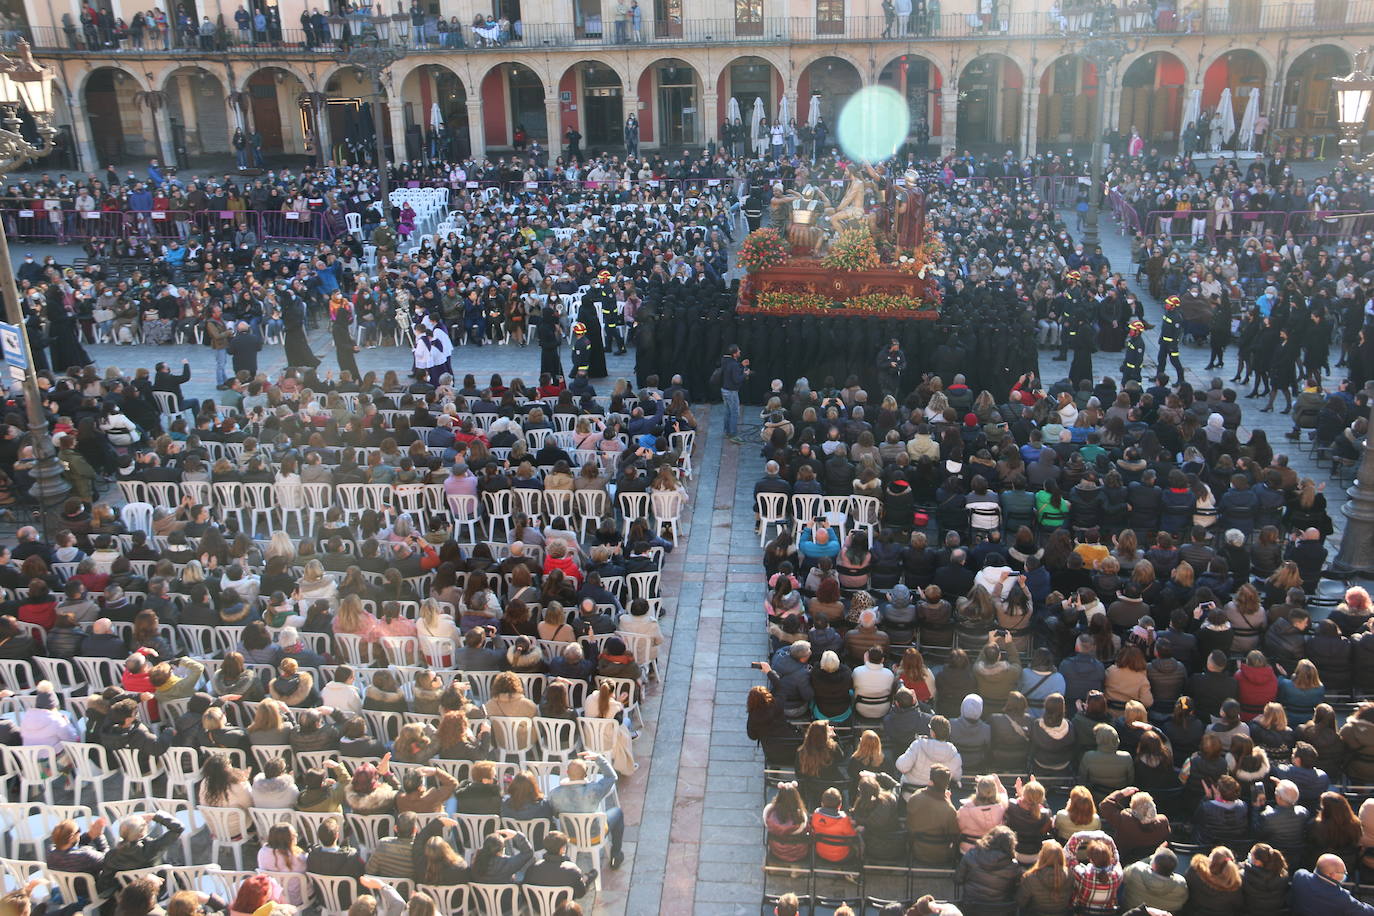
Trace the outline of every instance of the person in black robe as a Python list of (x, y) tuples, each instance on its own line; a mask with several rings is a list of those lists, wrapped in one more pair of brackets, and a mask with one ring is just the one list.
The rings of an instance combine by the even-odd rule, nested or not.
[(1097, 349), (1106, 352), (1120, 352), (1124, 346), (1127, 320), (1126, 311), (1123, 304), (1112, 290), (1097, 306)]
[(313, 353), (306, 331), (306, 308), (304, 302), (294, 295), (288, 295), (282, 303), (282, 318), (284, 330), (284, 349), (288, 366), (312, 369), (318, 366), (322, 360)]
[(65, 304), (62, 290), (58, 285), (50, 283), (46, 292), (47, 317), (49, 333), (49, 344), (53, 367), (60, 373), (71, 367), (83, 367), (93, 364), (79, 341), (77, 322), (74, 315), (70, 314)]
[(25, 322), (25, 328), (28, 346), (33, 359), (36, 371), (41, 372), (49, 371), (48, 351), (49, 339), (43, 325), (41, 316), (35, 311), (29, 309)]
[(1284, 414), (1291, 411), (1294, 390), (1298, 382), (1298, 364), (1302, 343), (1298, 335), (1290, 332), (1288, 328), (1284, 328), (1279, 331), (1279, 341), (1272, 358), (1269, 362), (1270, 367), (1268, 376), (1270, 387), (1268, 403), (1260, 412), (1272, 412), (1278, 393), (1282, 392), (1285, 399)]
[(546, 305), (541, 311), (535, 332), (536, 340), (540, 349), (540, 373), (549, 375), (555, 380), (563, 375), (559, 352), (562, 340), (562, 335), (557, 316), (552, 307)]
[(349, 371), (355, 380), (361, 379), (361, 375), (356, 360), (356, 346), (351, 329), (352, 319), (352, 308), (338, 308), (331, 316), (331, 335), (336, 351), (336, 357), (340, 372)]
[(1229, 299), (1214, 294), (1212, 298), (1212, 315), (1209, 326), (1210, 357), (1206, 370), (1224, 367), (1224, 353), (1230, 339), (1232, 315)]
[(657, 358), (657, 348), (659, 328), (659, 308), (656, 304), (645, 303), (636, 311), (634, 332), (635, 364), (636, 381), (637, 387), (646, 386), (648, 375), (659, 374), (661, 380), (672, 377), (672, 371), (666, 376), (659, 372)]
[(1318, 375), (1329, 372), (1329, 355), (1332, 338), (1332, 327), (1323, 309), (1313, 308), (1302, 334), (1302, 341), (1304, 352), (1304, 365), (1307, 375)]
[(586, 337), (590, 344), (590, 353), (588, 378), (593, 379), (607, 378), (608, 372), (606, 365), (604, 343), (598, 301), (592, 289), (584, 296), (577, 312), (577, 320), (587, 327)]
[[(1251, 398), (1269, 395), (1271, 385), (1270, 374), (1275, 353), (1279, 345), (1279, 331), (1272, 316), (1264, 317), (1262, 326), (1258, 333), (1252, 349), (1250, 362), (1254, 372), (1254, 383), (1251, 392), (1245, 396)], [(1260, 391), (1262, 385), (1264, 390)]]

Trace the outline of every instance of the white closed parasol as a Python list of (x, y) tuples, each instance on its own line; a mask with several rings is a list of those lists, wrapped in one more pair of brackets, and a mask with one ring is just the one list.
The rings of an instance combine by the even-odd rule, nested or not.
[(1253, 150), (1255, 141), (1255, 129), (1259, 113), (1259, 102), (1260, 90), (1256, 87), (1251, 87), (1247, 90), (1248, 97), (1245, 109), (1243, 113), (1237, 136), (1237, 149)]
[(740, 106), (737, 98), (731, 96), (728, 101), (727, 110), (727, 116), (730, 122), (742, 121), (742, 116)]
[(1223, 89), (1217, 106), (1216, 116), (1212, 122), (1211, 146), (1214, 152), (1219, 152), (1224, 145), (1229, 142), (1236, 132), (1236, 124), (1231, 91), (1229, 87)]
[(807, 122), (808, 125), (814, 128), (820, 119), (820, 109), (821, 97), (817, 94), (812, 94), (810, 98)]
[(788, 96), (784, 94), (780, 99), (778, 108), (777, 123), (786, 126), (791, 119), (790, 105)]
[(1201, 89), (1195, 88), (1189, 93), (1184, 106), (1179, 135), (1181, 138), (1188, 127), (1196, 123), (1201, 113)]

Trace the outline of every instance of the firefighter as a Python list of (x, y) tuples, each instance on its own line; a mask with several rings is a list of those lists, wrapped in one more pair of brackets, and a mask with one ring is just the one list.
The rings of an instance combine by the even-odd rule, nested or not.
[(1123, 383), (1133, 380), (1140, 383), (1142, 377), (1142, 372), (1145, 355), (1145, 345), (1143, 335), (1145, 324), (1142, 320), (1137, 319), (1130, 322), (1128, 326), (1128, 337), (1125, 343), (1125, 348), (1121, 370)]
[(1160, 372), (1166, 372), (1166, 362), (1172, 363), (1178, 377), (1176, 384), (1183, 384), (1184, 372), (1179, 353), (1179, 343), (1182, 332), (1177, 313), (1182, 301), (1176, 294), (1165, 299), (1165, 310), (1160, 330), (1157, 364)]

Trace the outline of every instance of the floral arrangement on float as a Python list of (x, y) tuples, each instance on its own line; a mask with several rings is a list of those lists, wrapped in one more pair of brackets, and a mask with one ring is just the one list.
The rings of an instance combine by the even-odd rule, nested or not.
[(888, 293), (868, 293), (838, 301), (823, 293), (786, 291), (769, 291), (758, 294), (754, 308), (758, 311), (795, 315), (834, 316), (878, 316), (900, 317), (913, 312), (930, 313), (938, 310), (939, 301), (929, 302), (913, 296)]
[(739, 263), (751, 273), (779, 266), (787, 262), (790, 256), (788, 244), (779, 232), (772, 228), (760, 228), (750, 233), (742, 243), (738, 258)]
[(823, 267), (836, 271), (852, 272), (874, 270), (880, 267), (882, 263), (878, 251), (876, 242), (869, 228), (864, 226), (844, 230), (834, 240), (822, 261)]
[(944, 247), (941, 242), (939, 234), (928, 224), (922, 243), (910, 254), (901, 255), (898, 259), (898, 270), (923, 279), (930, 270), (940, 275), (936, 267), (942, 260), (944, 255)]

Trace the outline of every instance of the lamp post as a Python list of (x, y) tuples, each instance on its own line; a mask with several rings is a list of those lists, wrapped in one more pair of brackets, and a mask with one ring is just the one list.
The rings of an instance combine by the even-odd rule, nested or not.
[[(0, 129), (0, 173), (8, 173), (49, 151), (57, 130), (52, 126), (54, 72), (34, 61), (29, 44), (20, 39), (12, 58), (0, 59), (0, 108), (3, 112), (3, 125)], [(48, 516), (71, 491), (56, 453), (43, 407), (33, 355), (26, 339), (23, 347), (25, 360), (22, 383), (30, 441), (34, 453), (33, 486), (29, 493), (39, 502), (45, 524)], [(6, 322), (20, 327), (20, 336), (24, 338), (25, 318), (19, 297), (3, 222), (0, 222), (0, 293), (3, 297)], [(31, 144), (22, 136), (17, 112), (20, 107), (26, 109), (33, 119), (41, 144)]]
[(1089, 208), (1086, 217), (1082, 241), (1086, 250), (1091, 251), (1093, 247), (1099, 244), (1098, 220), (1103, 182), (1103, 137), (1106, 115), (1106, 99), (1109, 82), (1108, 77), (1117, 63), (1132, 49), (1126, 40), (1113, 36), (1089, 35), (1077, 54), (1094, 65), (1097, 73), (1097, 90), (1094, 108), (1094, 120), (1091, 146)]
[[(1356, 479), (1347, 490), (1348, 500), (1341, 508), (1346, 522), (1337, 556), (1330, 566), (1333, 571), (1347, 575), (1358, 572), (1374, 573), (1374, 451), (1366, 444)], [(1348, 167), (1362, 171), (1374, 168), (1371, 158), (1359, 159), (1359, 142), (1374, 93), (1374, 76), (1368, 72), (1369, 49), (1357, 53), (1353, 72), (1347, 76), (1331, 80), (1337, 103), (1341, 151)], [(1367, 385), (1366, 389), (1374, 401), (1374, 388)], [(1371, 426), (1374, 426), (1374, 403), (1371, 407)]]
[(382, 205), (381, 216), (383, 223), (390, 225), (389, 188), (388, 164), (386, 160), (381, 105), (384, 94), (382, 75), (387, 69), (404, 55), (404, 48), (393, 48), (388, 41), (389, 33), (386, 37), (374, 31), (373, 41), (356, 43), (341, 51), (337, 58), (340, 63), (352, 67), (365, 74), (372, 87), (372, 115), (374, 134), (374, 158), (378, 173), (378, 187)]

